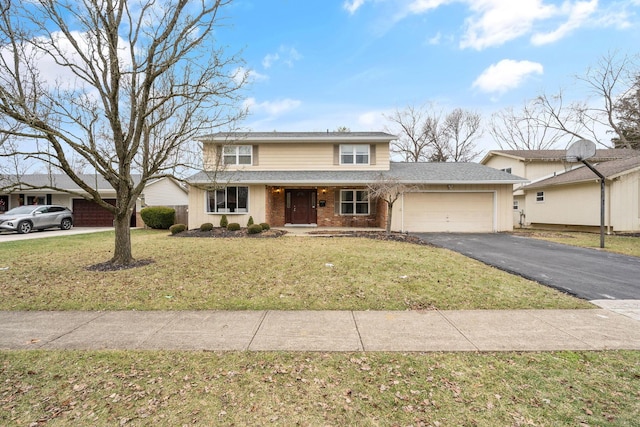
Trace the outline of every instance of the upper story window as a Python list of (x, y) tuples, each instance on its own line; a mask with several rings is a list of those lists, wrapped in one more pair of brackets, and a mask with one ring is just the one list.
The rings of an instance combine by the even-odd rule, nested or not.
[(500, 170), (510, 174), (512, 173), (512, 168), (510, 167), (506, 168), (504, 168)]
[(228, 145), (223, 147), (223, 165), (252, 165), (252, 145)]
[(536, 202), (544, 202), (545, 198), (545, 195), (543, 191), (541, 191), (536, 193)]
[(370, 146), (367, 144), (344, 144), (340, 146), (340, 164), (353, 164), (368, 165), (370, 160)]

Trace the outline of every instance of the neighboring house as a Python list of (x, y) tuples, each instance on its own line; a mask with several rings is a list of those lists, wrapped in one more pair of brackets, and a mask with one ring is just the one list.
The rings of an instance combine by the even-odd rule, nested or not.
[[(112, 214), (97, 204), (87, 200), (78, 195), (73, 195), (63, 191), (56, 191), (49, 189), (22, 189), (18, 188), (10, 191), (0, 192), (0, 210), (8, 210), (14, 207), (26, 204), (57, 204), (69, 207), (74, 213), (74, 226), (108, 227), (113, 225), (113, 218)], [(145, 188), (144, 195), (138, 202), (131, 221), (131, 227), (144, 225), (139, 217), (139, 210), (145, 206), (171, 206), (178, 205), (186, 207), (188, 200), (187, 190), (172, 179), (164, 178), (153, 181), (150, 181)], [(36, 187), (54, 186), (61, 189), (82, 193), (79, 186), (66, 175), (62, 174), (28, 174), (20, 177), (21, 181)], [(84, 182), (92, 183), (107, 203), (115, 204), (116, 198), (116, 192), (101, 176), (93, 174), (80, 175)], [(0, 181), (0, 188), (8, 186), (11, 182), (15, 182), (15, 178), (4, 176)], [(134, 181), (138, 181), (140, 176), (134, 175)]]
[[(149, 206), (165, 206), (175, 209), (176, 213), (176, 223), (188, 224), (188, 190), (186, 186), (169, 177), (164, 177), (147, 182), (143, 193), (140, 198), (140, 204), (142, 208)], [(137, 224), (142, 224), (141, 217)]]
[[(521, 226), (538, 225), (560, 225), (573, 228), (599, 226), (599, 201), (595, 209), (589, 205), (592, 195), (600, 201), (598, 177), (581, 163), (570, 163), (565, 160), (566, 150), (495, 150), (490, 152), (481, 160), (481, 164), (521, 176), (531, 182), (514, 185), (513, 205), (514, 223)], [(599, 149), (589, 162), (599, 165), (612, 164), (612, 166), (623, 164), (629, 165), (634, 162), (629, 160), (639, 155), (639, 151), (628, 149)], [(608, 196), (611, 211), (618, 211), (630, 217), (623, 222), (617, 221), (617, 230), (628, 229), (633, 221), (633, 209), (627, 210)], [(554, 203), (549, 203), (549, 194), (545, 194), (540, 185), (547, 183), (553, 186), (562, 181), (562, 198), (554, 197)], [(569, 181), (575, 179), (577, 184), (582, 174), (588, 177), (577, 186), (569, 185)], [(578, 176), (572, 170), (581, 170)], [(587, 191), (591, 196), (587, 197), (582, 192)], [(557, 180), (553, 177), (565, 176)], [(607, 189), (611, 187), (607, 181)], [(614, 188), (621, 188), (617, 184)], [(590, 181), (590, 185), (584, 185)], [(555, 194), (559, 190), (553, 190)]]
[[(601, 189), (598, 176), (581, 162), (577, 168), (523, 187), (525, 202), (532, 225), (560, 225), (566, 228), (597, 227), (600, 223), (601, 201)], [(640, 232), (640, 154), (634, 157), (597, 163), (593, 161), (593, 165), (605, 178), (605, 225), (607, 232)]]
[(387, 213), (384, 201), (370, 199), (367, 187), (383, 174), (396, 179), (410, 189), (394, 204), (392, 229), (396, 231), (428, 232), (432, 231), (493, 232), (511, 230), (513, 226), (511, 210), (513, 185), (525, 181), (516, 176), (474, 163), (395, 163), (390, 161), (390, 143), (397, 137), (383, 132), (255, 132), (251, 133), (220, 133), (202, 137), (205, 171), (189, 178), (189, 223), (194, 227), (209, 222), (218, 225), (222, 214), (230, 221), (245, 225), (251, 215), (256, 223), (265, 222), (273, 226), (384, 227)]

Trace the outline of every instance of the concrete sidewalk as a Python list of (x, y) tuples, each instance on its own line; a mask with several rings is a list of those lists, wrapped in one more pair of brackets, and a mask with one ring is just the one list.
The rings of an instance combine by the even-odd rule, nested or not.
[(457, 311), (180, 311), (36, 312), (0, 312), (0, 349), (152, 349), (175, 350), (264, 351), (319, 351), (323, 352), (372, 351), (527, 351), (640, 349), (640, 313), (638, 302), (627, 303), (624, 315), (608, 309), (574, 310), (479, 310)]

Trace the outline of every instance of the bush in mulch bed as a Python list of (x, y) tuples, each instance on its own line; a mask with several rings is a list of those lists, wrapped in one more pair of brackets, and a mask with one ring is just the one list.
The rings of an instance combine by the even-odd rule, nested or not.
[(242, 229), (232, 231), (222, 227), (215, 227), (211, 230), (203, 231), (200, 229), (194, 229), (188, 230), (172, 235), (172, 237), (183, 237), (220, 238), (239, 237), (262, 238), (276, 238), (288, 233), (284, 230), (274, 230), (272, 229), (266, 230), (260, 233), (252, 234), (249, 233), (247, 228), (240, 228)]

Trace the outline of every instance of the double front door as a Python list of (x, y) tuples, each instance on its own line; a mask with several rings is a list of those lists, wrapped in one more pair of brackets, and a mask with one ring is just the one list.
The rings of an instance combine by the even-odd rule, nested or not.
[(316, 224), (317, 220), (316, 199), (316, 189), (287, 189), (285, 192), (285, 219), (287, 224), (297, 224), (301, 225), (306, 224)]

